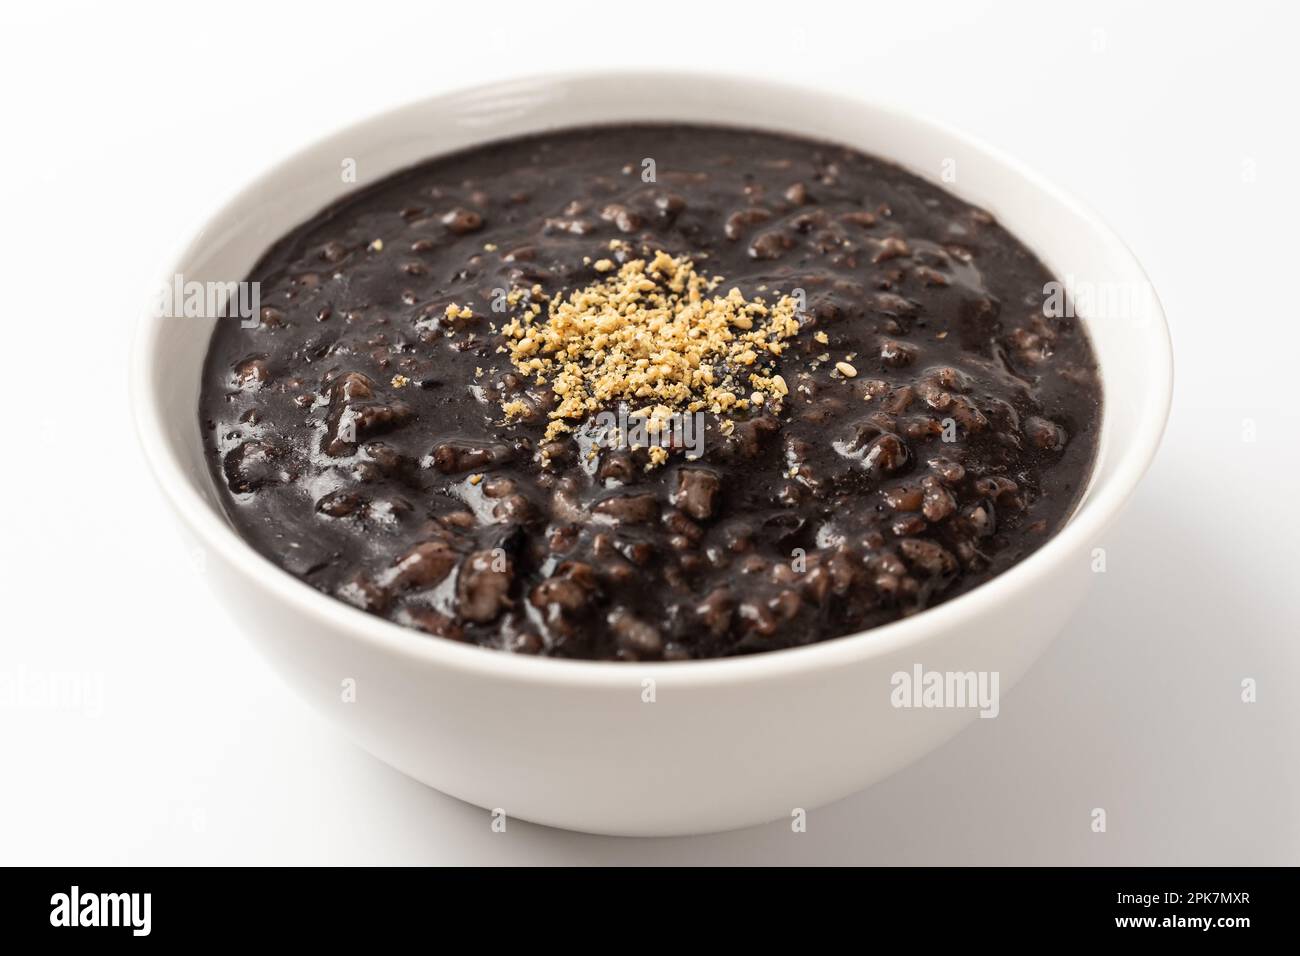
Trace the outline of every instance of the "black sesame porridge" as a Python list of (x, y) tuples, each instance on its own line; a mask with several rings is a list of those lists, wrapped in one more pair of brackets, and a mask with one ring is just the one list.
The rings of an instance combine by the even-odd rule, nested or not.
[(1095, 455), (1102, 396), (1093, 352), (1078, 320), (1045, 316), (1046, 268), (992, 217), (893, 165), (841, 147), (773, 134), (709, 127), (639, 125), (575, 129), (502, 142), (432, 161), (361, 188), (278, 240), (247, 277), (260, 284), (260, 324), (218, 321), (203, 376), (200, 415), (213, 472), (233, 526), (262, 554), (322, 592), (429, 635), (518, 653), (607, 660), (675, 660), (747, 654), (832, 639), (902, 618), (972, 589), (1024, 558), (1060, 528), (1082, 493)]

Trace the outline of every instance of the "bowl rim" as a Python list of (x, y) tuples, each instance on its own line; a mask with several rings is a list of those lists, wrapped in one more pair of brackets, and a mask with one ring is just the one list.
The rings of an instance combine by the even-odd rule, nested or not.
[[(1150, 290), (1150, 321), (1155, 325), (1147, 378), (1152, 397), (1128, 447), (1108, 450), (1116, 470), (1107, 480), (1099, 480), (1097, 461), (1087, 488), (1069, 521), (1029, 556), (975, 588), (913, 616), (834, 639), (740, 657), (668, 662), (597, 661), (520, 655), (430, 636), (361, 610), (311, 587), (256, 551), (199, 492), (166, 432), (164, 411), (151, 386), (156, 341), (168, 319), (146, 311), (137, 324), (131, 348), (129, 390), (138, 441), (163, 494), (202, 545), (216, 552), (233, 570), (305, 619), (345, 631), (352, 637), (413, 664), (432, 665), (504, 680), (571, 686), (623, 687), (646, 678), (671, 679), (673, 687), (747, 683), (840, 667), (914, 647), (938, 633), (960, 628), (964, 619), (991, 610), (1076, 551), (1079, 543), (1104, 529), (1127, 501), (1157, 452), (1169, 416), (1173, 382), (1172, 347), (1164, 311), (1146, 273), (1129, 247), (1094, 211), (1015, 158), (943, 122), (872, 99), (789, 82), (754, 79), (730, 73), (667, 69), (595, 69), (518, 76), (420, 98), (361, 118), (321, 136), (275, 162), (215, 209), (169, 260), (173, 276), (189, 250), (225, 212), (248, 198), (277, 173), (302, 163), (323, 144), (366, 125), (394, 120), (409, 110), (438, 103), (485, 99), (529, 86), (599, 81), (623, 83), (688, 82), (701, 85), (743, 83), (757, 95), (803, 96), (822, 105), (884, 115), (960, 145), (1004, 169), (1086, 221)], [(896, 161), (882, 150), (880, 158)]]

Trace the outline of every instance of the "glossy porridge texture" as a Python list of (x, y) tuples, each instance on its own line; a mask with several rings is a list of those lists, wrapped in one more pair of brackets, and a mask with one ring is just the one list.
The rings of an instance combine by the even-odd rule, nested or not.
[(247, 277), (261, 283), (261, 324), (217, 323), (203, 378), (200, 417), (215, 479), (236, 530), (270, 560), (322, 592), (430, 635), (519, 653), (615, 660), (691, 659), (752, 653), (835, 638), (908, 616), (974, 588), (1024, 558), (1060, 528), (1079, 498), (1094, 460), (1102, 397), (1093, 353), (1077, 319), (1044, 317), (1046, 268), (990, 216), (893, 165), (841, 147), (759, 132), (701, 127), (618, 126), (559, 131), (437, 159), (357, 190), (277, 241)]

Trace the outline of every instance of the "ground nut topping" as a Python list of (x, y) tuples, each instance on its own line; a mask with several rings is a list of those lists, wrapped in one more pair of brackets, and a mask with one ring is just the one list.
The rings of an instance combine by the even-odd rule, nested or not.
[(1044, 308), (1050, 272), (987, 213), (892, 165), (843, 147), (750, 131), (686, 126), (632, 125), (550, 132), (437, 159), (360, 188), (281, 238), (245, 278), (260, 284), (260, 322), (218, 321), (205, 366), (199, 412), (213, 479), (232, 524), (262, 555), (322, 592), (435, 639), (466, 642), (511, 653), (608, 660), (682, 660), (754, 653), (841, 637), (909, 616), (976, 587), (1023, 559), (1064, 524), (1085, 484), (1094, 458), (1101, 394), (1092, 353), (1080, 321)]
[[(762, 296), (749, 301), (735, 286), (724, 295), (709, 294), (722, 283), (722, 277), (704, 278), (689, 258), (659, 251), (652, 260), (632, 259), (623, 264), (616, 275), (552, 300), (544, 322), (536, 306), (504, 327), (510, 358), (520, 372), (537, 375), (539, 383), (548, 383), (558, 402), (543, 438), (550, 439), (572, 427), (565, 420), (579, 420), (618, 401), (641, 405), (636, 413), (660, 422), (672, 411), (726, 413), (766, 403), (765, 393), (777, 407), (786, 393), (771, 372), (772, 363), (799, 328), (795, 299), (784, 295), (770, 309)], [(504, 403), (507, 416), (522, 414), (519, 403)], [(607, 259), (594, 264), (599, 273), (613, 268)]]

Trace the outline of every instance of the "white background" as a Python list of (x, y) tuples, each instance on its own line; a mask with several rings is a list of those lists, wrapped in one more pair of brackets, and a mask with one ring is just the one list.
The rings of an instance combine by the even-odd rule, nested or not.
[[(0, 678), (70, 673), (103, 683), (102, 707), (54, 709), (12, 696), (0, 703), (0, 863), (1254, 863), (1300, 863), (1300, 586), (1296, 584), (1300, 336), (1296, 289), (1300, 233), (1294, 5), (1237, 2), (1200, 13), (1191, 5), (934, 3), (595, 3), (572, 10), (557, 2), (383, 5), (218, 3), (204, 8), (0, 4), (3, 173), (0, 179), (3, 438), (0, 442)], [(175, 247), (242, 183), (307, 141), (367, 114), (427, 94), (525, 72), (636, 65), (704, 67), (852, 91), (944, 119), (1018, 156), (1097, 209), (1131, 245), (1151, 276), (1169, 314), (1176, 351), (1176, 402), (1166, 442), (1149, 476), (1107, 542), (1109, 568), (1072, 624), (990, 720), (873, 789), (811, 814), (807, 834), (783, 824), (695, 839), (630, 840), (590, 837), (518, 823), (495, 835), (486, 813), (413, 783), (355, 748), (290, 696), (230, 623), (189, 561), (139, 456), (125, 404), (125, 360), (134, 321)], [(1090, 832), (1091, 808), (1108, 810), (1107, 833)], [(1258, 703), (1240, 701), (1241, 680), (1258, 681)]]

